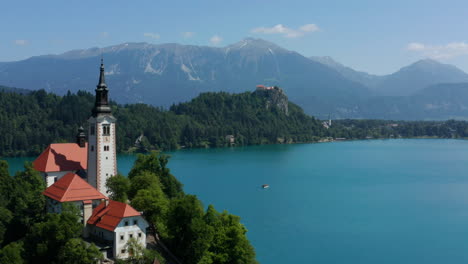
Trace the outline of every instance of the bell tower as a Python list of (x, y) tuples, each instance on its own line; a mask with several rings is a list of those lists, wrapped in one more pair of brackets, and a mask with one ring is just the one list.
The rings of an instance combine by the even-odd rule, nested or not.
[(103, 61), (101, 57), (100, 75), (98, 84), (95, 90), (96, 95), (95, 100), (95, 104), (92, 110), (92, 115), (88, 120), (89, 125), (88, 134), (88, 168), (87, 173), (88, 183), (90, 184), (103, 194), (108, 196), (108, 191), (106, 187), (106, 180), (111, 177), (117, 174), (116, 147), (116, 121), (111, 112), (111, 108), (109, 104), (108, 95), (109, 90), (105, 82), (105, 77)]

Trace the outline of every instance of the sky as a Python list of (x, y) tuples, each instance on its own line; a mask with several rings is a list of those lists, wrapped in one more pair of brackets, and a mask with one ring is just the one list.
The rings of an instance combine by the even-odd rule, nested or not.
[(287, 49), (299, 52), (305, 56), (330, 56), (337, 61), (355, 69), (375, 74), (389, 74), (420, 59), (430, 58), (454, 65), (468, 73), (468, 1), (398, 0), (387, 1), (343, 0), (306, 1), (250, 0), (173, 0), (167, 1), (121, 0), (40, 0), (0, 0), (2, 8), (0, 15), (0, 62), (21, 60), (35, 55), (58, 54), (70, 50), (109, 46), (127, 42), (174, 43), (223, 47), (248, 37), (261, 38), (275, 43)]

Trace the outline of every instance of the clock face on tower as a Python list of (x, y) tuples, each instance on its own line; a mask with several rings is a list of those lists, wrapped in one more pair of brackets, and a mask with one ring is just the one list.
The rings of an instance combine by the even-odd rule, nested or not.
[(103, 138), (103, 142), (107, 143), (110, 142), (110, 137), (108, 136), (104, 136)]

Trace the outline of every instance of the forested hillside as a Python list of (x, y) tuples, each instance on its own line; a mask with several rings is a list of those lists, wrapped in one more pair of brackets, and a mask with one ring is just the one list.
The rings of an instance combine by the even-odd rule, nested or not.
[[(234, 146), (282, 143), (315, 142), (326, 139), (343, 138), (352, 139), (404, 137), (422, 137), (463, 138), (468, 137), (468, 122), (462, 121), (400, 121), (378, 120), (335, 120), (330, 129), (326, 129), (319, 121), (303, 113), (301, 108), (285, 99), (288, 112), (275, 105), (269, 107), (271, 98), (262, 94), (247, 92), (241, 94), (217, 93), (203, 93), (189, 102), (174, 105), (167, 110), (143, 104), (120, 105), (112, 103), (113, 113), (118, 120), (117, 131), (117, 151), (122, 152), (132, 151), (145, 152), (152, 150), (168, 150), (182, 148), (211, 147), (222, 147), (232, 145), (228, 139), (231, 134), (234, 138)], [(87, 123), (94, 101), (94, 96), (89, 93), (80, 91), (76, 94), (69, 93), (62, 97), (41, 90), (23, 94), (0, 91), (0, 156), (37, 155), (49, 144), (55, 142), (74, 142), (79, 126), (87, 127)]]
[[(112, 104), (114, 116), (118, 119), (117, 132), (117, 147), (119, 152), (131, 150), (146, 151), (153, 149), (173, 149), (187, 147), (218, 147), (231, 145), (226, 139), (226, 135), (234, 135), (235, 145), (268, 144), (282, 142), (305, 142), (317, 140), (325, 135), (326, 131), (317, 120), (304, 114), (300, 108), (290, 102), (288, 115), (276, 107), (267, 107), (269, 99), (256, 93), (231, 94), (222, 92), (202, 94), (190, 102), (172, 106), (169, 111), (143, 104), (122, 105)], [(0, 156), (27, 155), (37, 155), (51, 142), (73, 142), (79, 126), (87, 127), (86, 120), (89, 118), (94, 101), (94, 96), (87, 92), (69, 93), (62, 97), (41, 90), (25, 94), (6, 92), (0, 92)], [(139, 137), (139, 142), (135, 144)]]

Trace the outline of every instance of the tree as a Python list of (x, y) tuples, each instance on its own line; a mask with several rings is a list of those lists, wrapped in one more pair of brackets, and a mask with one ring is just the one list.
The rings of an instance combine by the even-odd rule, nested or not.
[(256, 263), (255, 256), (255, 252), (253, 248), (245, 235), (247, 231), (245, 227), (240, 222), (240, 218), (225, 211), (222, 213), (217, 212), (211, 204), (207, 210), (203, 218), (207, 225), (208, 225), (215, 231), (210, 245), (202, 260), (205, 261), (211, 261), (214, 263)]
[(22, 255), (24, 251), (23, 244), (22, 242), (13, 242), (0, 249), (0, 263), (17, 264), (23, 264), (24, 262)]
[(138, 191), (145, 189), (152, 189), (153, 187), (162, 189), (161, 184), (159, 180), (159, 178), (156, 174), (149, 171), (142, 171), (137, 175), (133, 177), (130, 181), (129, 197), (132, 201), (133, 200)]
[(12, 180), (8, 170), (8, 165), (7, 161), (4, 160), (0, 160), (0, 206), (6, 206), (8, 201), (10, 197), (7, 195), (10, 193), (12, 186)]
[[(145, 174), (145, 171), (156, 175), (162, 185), (162, 189), (168, 198), (176, 197), (183, 194), (182, 185), (170, 172), (166, 166), (168, 162), (168, 156), (160, 154), (156, 152), (153, 152), (147, 155), (139, 154), (134, 166), (130, 172), (128, 176), (132, 182), (134, 177)], [(136, 193), (134, 188), (132, 187), (130, 198)]]
[(126, 248), (129, 254), (128, 262), (138, 264), (143, 263), (141, 264), (145, 263), (145, 248), (134, 238), (130, 238), (126, 244)]
[(34, 262), (45, 263), (53, 262), (63, 247), (70, 239), (77, 238), (81, 236), (83, 226), (79, 221), (78, 210), (73, 204), (63, 204), (62, 209), (62, 213), (58, 214), (47, 214), (45, 220), (45, 221), (37, 223), (31, 228), (31, 232), (25, 237), (25, 247), (28, 260), (34, 260)]
[(110, 191), (111, 195), (110, 194), (110, 199), (125, 203), (127, 202), (128, 198), (128, 193), (130, 190), (130, 180), (126, 177), (119, 174), (116, 175), (107, 179), (106, 184), (106, 185)]
[(201, 202), (193, 195), (186, 195), (186, 196), (172, 200), (168, 217), (168, 238), (167, 240), (170, 247), (174, 254), (184, 263), (197, 263), (203, 254), (205, 243), (196, 239), (210, 239), (205, 237), (205, 227), (202, 219), (204, 212)]
[(93, 244), (89, 244), (79, 238), (73, 238), (68, 240), (65, 245), (61, 249), (58, 255), (58, 259), (59, 263), (82, 264), (96, 264), (98, 260), (102, 260), (103, 256), (97, 247)]
[(169, 208), (169, 200), (165, 196), (161, 189), (158, 185), (154, 185), (149, 189), (143, 189), (139, 190), (134, 198), (131, 203), (134, 208), (138, 210), (143, 212), (144, 217), (150, 222), (152, 226), (159, 235), (160, 237), (165, 238), (167, 237), (167, 215)]
[(0, 246), (3, 244), (5, 236), (5, 234), (10, 223), (13, 217), (13, 215), (9, 210), (5, 208), (0, 206)]
[(17, 173), (13, 179), (10, 194), (10, 200), (7, 209), (13, 213), (13, 217), (7, 230), (6, 238), (10, 241), (15, 241), (25, 236), (34, 224), (41, 221), (44, 216), (45, 198), (42, 194), (45, 188), (45, 184), (44, 180), (37, 171), (33, 168), (31, 163), (25, 163), (25, 170)]
[[(227, 263), (257, 263), (255, 259), (255, 252), (253, 248), (247, 238), (246, 235), (247, 230), (244, 225), (240, 223), (240, 217), (228, 213), (225, 211), (220, 215), (220, 219), (223, 226), (223, 230), (226, 237), (226, 240), (223, 239), (222, 247), (218, 247), (224, 249), (229, 257)], [(217, 253), (217, 248), (212, 250)]]

